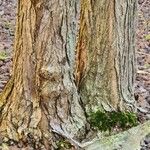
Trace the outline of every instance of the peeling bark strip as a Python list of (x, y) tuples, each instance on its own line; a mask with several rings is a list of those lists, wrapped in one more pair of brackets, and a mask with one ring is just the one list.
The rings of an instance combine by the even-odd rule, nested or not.
[[(77, 29), (77, 25), (79, 17), (79, 1), (73, 0), (45, 0), (41, 1), (29, 0), (19, 0), (18, 5), (18, 11), (17, 26), (15, 44), (15, 50), (13, 66), (13, 70), (14, 86), (9, 94), (8, 100), (6, 101), (4, 109), (2, 110), (0, 128), (1, 134), (11, 139), (17, 140), (24, 138), (28, 133), (32, 133), (34, 137), (38, 139), (42, 138), (51, 139), (51, 132), (52, 130), (65, 136), (69, 136), (70, 138), (80, 136), (84, 133), (85, 119), (84, 112), (79, 102), (79, 98), (73, 76), (73, 70), (75, 58), (75, 53)], [(78, 134), (79, 129), (83, 131), (82, 133)]]
[(136, 0), (131, 1), (129, 0), (125, 1), (115, 0), (98, 0), (94, 1), (86, 0), (82, 0), (81, 11), (81, 18), (79, 39), (77, 51), (77, 69), (76, 76), (78, 85), (80, 85), (80, 92), (83, 102), (86, 107), (87, 112), (90, 110), (100, 109), (108, 111), (117, 110), (132, 109), (134, 105), (133, 89), (135, 60), (135, 49), (134, 45), (135, 33), (134, 29), (135, 27)]
[(90, 37), (89, 34), (88, 30), (90, 30), (88, 20), (89, 22), (89, 17), (88, 13), (89, 14), (91, 10), (89, 1), (84, 1), (82, 0), (81, 3), (80, 21), (80, 25), (78, 41), (77, 45), (76, 56), (76, 71), (75, 69), (76, 82), (79, 89), (80, 87), (81, 82), (84, 77), (86, 72), (84, 71), (86, 71), (87, 59), (87, 52), (88, 38)]

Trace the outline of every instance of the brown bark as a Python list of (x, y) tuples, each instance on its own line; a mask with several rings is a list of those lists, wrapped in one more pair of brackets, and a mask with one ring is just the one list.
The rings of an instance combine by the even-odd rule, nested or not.
[(77, 54), (78, 58), (76, 62), (77, 62), (77, 66), (76, 77), (78, 81), (80, 80), (79, 86), (81, 95), (83, 102), (86, 107), (87, 112), (98, 109), (109, 111), (116, 110), (135, 110), (135, 104), (133, 92), (133, 88), (135, 69), (135, 49), (134, 45), (135, 27), (135, 23), (136, 1), (104, 0), (98, 0), (92, 1), (88, 0), (83, 0), (81, 9), (80, 38), (78, 45)]
[[(60, 134), (66, 137), (70, 138), (83, 136), (85, 123), (86, 122), (84, 112), (80, 104), (80, 99), (78, 95), (73, 76), (73, 71), (75, 56), (75, 51), (77, 30), (77, 26), (79, 15), (79, 3), (75, 0), (62, 0), (64, 1), (57, 0), (47, 1), (19, 0), (18, 5), (18, 14), (16, 35), (15, 44), (15, 52), (14, 56), (12, 81), (9, 87), (6, 87), (2, 95), (2, 102), (1, 106), (3, 107), (1, 115), (0, 131), (1, 135), (17, 141), (21, 140), (30, 134), (37, 140), (44, 139), (51, 140), (52, 136), (51, 133), (52, 131)], [(80, 129), (82, 133), (77, 133)]]
[[(35, 141), (43, 141), (46, 149), (54, 147), (53, 142), (57, 140), (56, 133), (70, 140), (74, 144), (78, 144), (74, 139), (78, 141), (85, 138), (86, 134), (86, 114), (91, 110), (99, 109), (108, 111), (117, 110), (130, 110), (129, 106), (134, 107), (133, 87), (134, 77), (134, 38), (135, 6), (135, 1), (107, 0), (94, 0), (96, 1), (84, 0), (80, 1), (74, 0), (53, 0), (49, 1), (44, 0), (40, 1), (30, 0), (18, 0), (18, 11), (15, 44), (14, 50), (13, 71), (12, 77), (3, 91), (0, 96), (0, 108), (1, 112), (0, 119), (0, 132), (1, 136), (18, 141), (26, 141), (32, 136)], [(78, 21), (79, 23), (79, 34), (78, 31)]]

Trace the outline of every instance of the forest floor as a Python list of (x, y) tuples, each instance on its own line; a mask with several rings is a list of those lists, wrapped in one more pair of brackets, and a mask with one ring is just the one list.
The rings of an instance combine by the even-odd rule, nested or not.
[[(138, 108), (138, 115), (140, 122), (144, 122), (146, 120), (150, 119), (150, 0), (139, 0), (138, 3), (139, 3), (138, 10), (138, 20), (136, 36), (136, 43), (137, 65), (137, 72), (135, 86), (135, 97), (137, 102)], [(16, 9), (16, 0), (0, 0), (0, 92), (1, 92), (11, 75), (11, 70), (12, 56), (14, 36), (15, 25)], [(141, 150), (150, 150), (150, 137), (145, 139), (145, 140), (141, 142), (141, 146), (142, 146)]]
[(135, 98), (136, 98), (139, 109), (139, 115), (141, 115), (144, 117), (141, 117), (141, 121), (143, 121), (146, 119), (150, 119), (150, 0), (139, 0), (138, 15), (138, 19), (137, 34), (136, 44), (137, 62), (137, 71), (135, 87)]

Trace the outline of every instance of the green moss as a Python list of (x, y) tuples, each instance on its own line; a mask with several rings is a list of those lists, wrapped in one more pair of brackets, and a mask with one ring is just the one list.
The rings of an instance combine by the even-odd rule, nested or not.
[(57, 143), (56, 143), (58, 148), (56, 149), (59, 150), (67, 150), (68, 149), (69, 150), (73, 147), (68, 141), (64, 140), (59, 140), (61, 141), (57, 141)]
[(4, 25), (5, 29), (10, 29), (11, 27), (11, 23), (7, 21), (7, 23), (6, 21)]
[(134, 126), (138, 125), (138, 122), (136, 114), (135, 114), (131, 112), (114, 112), (116, 111), (110, 112), (102, 112), (98, 110), (99, 111), (93, 112), (92, 111), (89, 115), (89, 120), (92, 126), (95, 128), (99, 129), (101, 131), (108, 131), (110, 132), (115, 128), (123, 130), (125, 130)]
[(7, 59), (8, 55), (6, 52), (2, 51), (1, 53), (0, 51), (0, 60), (4, 60)]
[(149, 34), (145, 36), (145, 38), (146, 40), (150, 40), (150, 34)]
[(149, 69), (150, 68), (150, 64), (146, 64), (143, 66), (147, 69)]

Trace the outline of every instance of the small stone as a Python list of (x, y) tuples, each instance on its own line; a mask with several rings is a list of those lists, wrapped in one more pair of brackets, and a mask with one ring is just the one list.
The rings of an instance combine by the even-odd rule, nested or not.
[(3, 61), (0, 60), (0, 68), (3, 64)]
[(4, 11), (2, 11), (4, 10), (0, 11), (0, 16), (4, 15)]
[(22, 148), (23, 147), (23, 143), (21, 142), (19, 142), (17, 146), (18, 148)]
[(0, 88), (1, 90), (4, 86), (0, 81)]
[(150, 150), (150, 142), (147, 146)]
[(6, 142), (8, 142), (10, 140), (6, 137), (4, 137), (3, 141)]
[(148, 96), (145, 98), (148, 103), (150, 104), (150, 96)]
[(150, 144), (150, 135), (147, 135), (144, 141), (146, 145)]
[(7, 83), (7, 81), (1, 81), (1, 85), (2, 83), (3, 85)]

